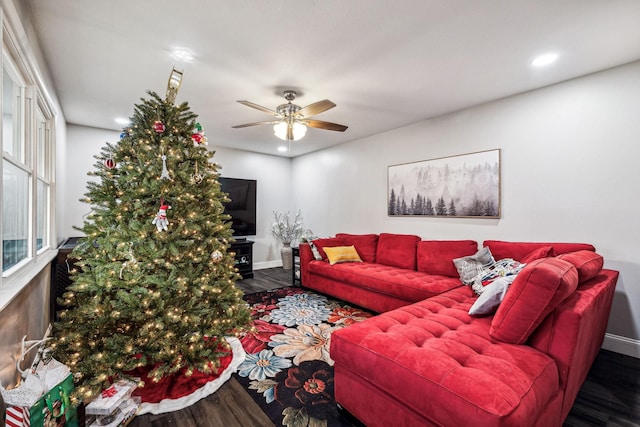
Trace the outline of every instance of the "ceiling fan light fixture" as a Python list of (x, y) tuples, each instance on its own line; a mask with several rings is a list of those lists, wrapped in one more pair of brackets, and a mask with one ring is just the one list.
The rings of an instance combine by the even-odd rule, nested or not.
[[(287, 122), (283, 121), (274, 125), (274, 135), (282, 140), (287, 141), (287, 134), (288, 126)], [(298, 122), (293, 122), (292, 126), (293, 140), (297, 141), (304, 137), (307, 130), (306, 126)]]
[(259, 125), (273, 125), (273, 131), (275, 136), (284, 141), (297, 141), (301, 139), (305, 136), (308, 127), (326, 130), (344, 132), (348, 127), (344, 125), (320, 120), (312, 119), (311, 117), (335, 107), (336, 104), (327, 99), (322, 100), (311, 104), (303, 108), (297, 105), (292, 103), (297, 95), (295, 91), (285, 91), (284, 96), (288, 103), (279, 105), (275, 110), (244, 100), (238, 100), (237, 102), (249, 107), (272, 115), (276, 119), (248, 123), (232, 126), (234, 128), (242, 128)]

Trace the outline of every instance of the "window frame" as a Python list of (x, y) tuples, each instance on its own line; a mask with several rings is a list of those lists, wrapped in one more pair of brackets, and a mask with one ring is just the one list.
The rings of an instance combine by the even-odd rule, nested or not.
[[(23, 153), (16, 157), (5, 151), (2, 144), (2, 162), (0, 162), (0, 177), (3, 177), (5, 161), (27, 173), (28, 179), (27, 256), (0, 274), (0, 311), (25, 287), (50, 264), (57, 254), (57, 249), (53, 246), (56, 238), (55, 211), (55, 196), (56, 112), (51, 101), (30, 47), (23, 27), (19, 17), (14, 11), (0, 7), (0, 43), (3, 71), (0, 82), (4, 79), (4, 69), (6, 68), (12, 79), (22, 85), (20, 104), (20, 110), (22, 115), (19, 129)], [(44, 199), (42, 248), (38, 249), (39, 220), (38, 209), (38, 182), (43, 182), (46, 193)], [(4, 178), (0, 178), (0, 219), (2, 221), (4, 197)], [(45, 134), (42, 148), (39, 139), (39, 125), (43, 123)], [(4, 99), (0, 96), (0, 113), (3, 109)], [(0, 119), (0, 137), (4, 137), (2, 132), (3, 124)], [(0, 237), (4, 241), (4, 230), (0, 229)], [(4, 249), (0, 246), (0, 257)], [(3, 88), (0, 84), (0, 95)]]

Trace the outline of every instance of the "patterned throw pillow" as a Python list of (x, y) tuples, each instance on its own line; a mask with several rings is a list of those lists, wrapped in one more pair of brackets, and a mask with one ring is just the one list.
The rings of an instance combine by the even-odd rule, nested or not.
[(333, 265), (337, 263), (352, 262), (362, 262), (361, 258), (353, 245), (351, 246), (325, 247), (324, 250), (327, 255), (330, 264)]
[(453, 262), (463, 283), (468, 285), (472, 284), (475, 277), (489, 267), (495, 263), (495, 261), (488, 247), (484, 247), (473, 255), (454, 259)]
[(471, 281), (471, 286), (475, 293), (479, 295), (483, 294), (487, 286), (495, 280), (502, 277), (516, 275), (527, 265), (509, 258), (508, 258), (497, 261), (496, 262), (476, 275)]
[(309, 244), (313, 254), (315, 260), (322, 260), (322, 256), (318, 250), (318, 249), (315, 244), (311, 241), (310, 240)]

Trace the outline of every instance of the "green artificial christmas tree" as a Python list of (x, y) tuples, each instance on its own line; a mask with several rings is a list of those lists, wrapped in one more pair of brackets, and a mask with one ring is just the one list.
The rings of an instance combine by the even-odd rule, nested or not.
[(218, 166), (210, 161), (214, 154), (205, 148), (206, 136), (186, 102), (176, 107), (173, 102), (177, 89), (171, 90), (171, 82), (165, 101), (153, 92), (135, 108), (130, 127), (126, 128), (117, 144), (108, 143), (96, 157), (95, 171), (88, 174), (101, 180), (88, 183), (85, 202), (91, 205), (92, 211), (80, 229), (85, 234), (71, 255), (78, 260), (79, 270), (73, 273), (73, 283), (63, 297), (64, 308), (55, 327), (53, 347), (58, 358), (70, 366), (77, 379), (76, 386), (81, 398), (91, 398), (118, 378), (128, 378), (133, 370), (149, 366), (149, 378), (155, 381), (183, 371), (188, 377), (195, 371), (216, 374), (221, 358), (229, 354), (229, 346), (224, 337), (240, 333), (249, 323), (250, 314), (235, 283), (239, 277), (232, 254), (228, 251), (232, 236), (228, 214), (223, 214), (223, 202), (229, 201), (218, 180)]

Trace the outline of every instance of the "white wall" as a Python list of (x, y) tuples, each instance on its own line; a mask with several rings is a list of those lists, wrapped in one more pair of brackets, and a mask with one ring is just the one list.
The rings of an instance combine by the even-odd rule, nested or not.
[[(274, 210), (283, 211), (291, 210), (290, 167), (291, 161), (287, 158), (247, 152), (224, 148), (210, 147), (215, 153), (213, 160), (221, 166), (221, 176), (257, 180), (257, 236), (249, 238), (256, 242), (253, 247), (254, 253), (254, 268), (257, 269), (281, 265), (280, 244), (272, 236), (270, 230)], [(80, 231), (74, 230), (73, 226), (82, 227), (83, 217), (89, 213), (89, 205), (79, 201), (85, 195), (87, 182), (98, 178), (86, 176), (88, 172), (93, 170), (96, 160), (92, 157), (100, 152), (107, 142), (116, 143), (119, 139), (120, 132), (75, 125), (67, 125), (67, 168), (63, 171), (66, 188), (64, 199), (58, 201), (63, 207), (63, 212), (60, 216), (60, 234), (63, 238), (83, 235)]]
[(58, 169), (59, 180), (64, 181), (64, 194), (58, 196), (58, 203), (61, 213), (58, 218), (58, 227), (60, 239), (83, 235), (79, 230), (73, 230), (73, 226), (82, 227), (84, 217), (90, 213), (89, 205), (79, 201), (85, 195), (87, 182), (98, 178), (86, 176), (89, 171), (93, 171), (96, 160), (93, 156), (100, 154), (101, 149), (108, 142), (115, 143), (119, 138), (119, 133), (102, 129), (73, 125), (69, 124), (67, 127), (65, 169)]
[(248, 152), (219, 147), (213, 147), (215, 154), (213, 160), (221, 166), (220, 175), (224, 177), (250, 179), (257, 179), (257, 236), (248, 238), (255, 241), (253, 247), (254, 269), (282, 266), (280, 253), (281, 243), (273, 237), (270, 230), (274, 218), (273, 211), (287, 211), (294, 212), (295, 208), (291, 204), (292, 199), (290, 182), (291, 178), (290, 166), (292, 161), (288, 158)]
[[(593, 243), (605, 259), (605, 267), (621, 271), (608, 329), (607, 344), (613, 349), (640, 357), (640, 227), (639, 214), (640, 152), (640, 62), (638, 62), (391, 131), (294, 159), (292, 167), (294, 204), (302, 209), (308, 226), (321, 236), (341, 232), (393, 232), (417, 234), (426, 239), (499, 239), (515, 241), (556, 241)], [(455, 219), (396, 217), (387, 217), (387, 166), (485, 150), (502, 149), (501, 173), (502, 215), (500, 219)]]

